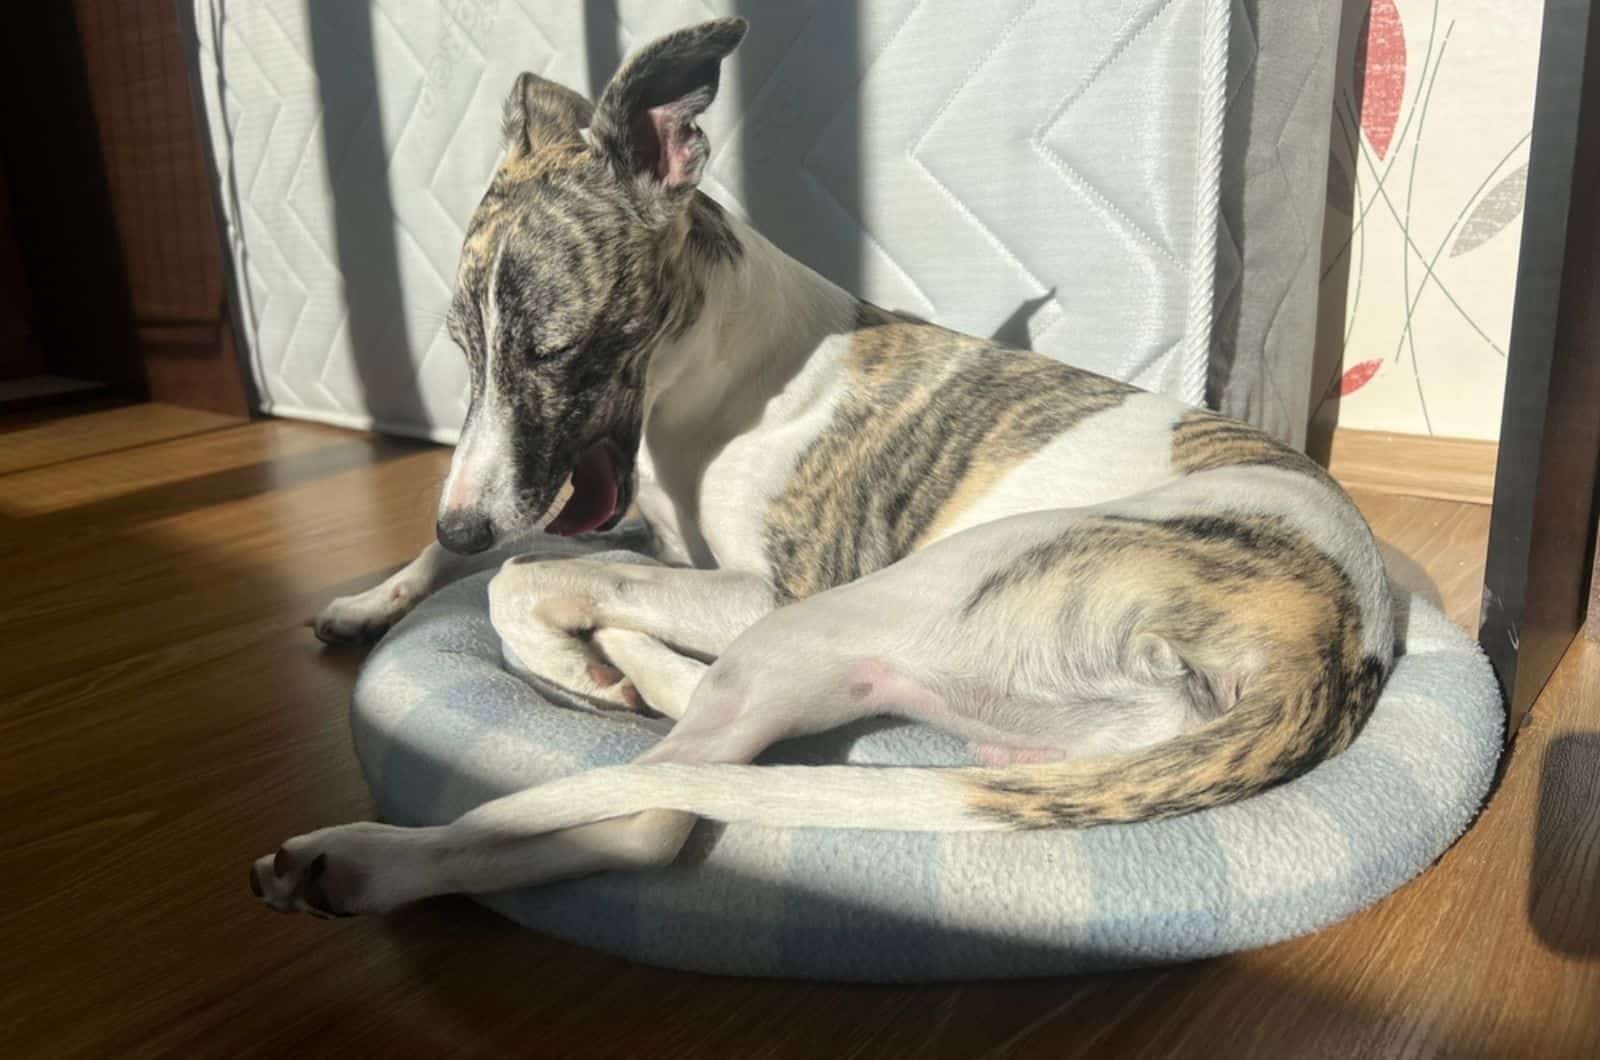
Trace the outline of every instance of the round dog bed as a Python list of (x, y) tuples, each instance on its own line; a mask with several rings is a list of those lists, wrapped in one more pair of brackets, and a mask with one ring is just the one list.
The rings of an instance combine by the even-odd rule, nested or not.
[[(1292, 782), (1247, 801), (1173, 820), (1086, 830), (943, 835), (700, 824), (674, 866), (657, 872), (619, 873), (483, 897), (484, 902), (521, 925), (650, 964), (727, 974), (841, 980), (892, 981), (1041, 976), (1193, 959), (1273, 943), (1333, 923), (1378, 900), (1424, 870), (1464, 831), (1488, 791), (1501, 746), (1504, 711), (1491, 669), (1473, 641), (1421, 598), (1400, 596), (1405, 650), (1367, 728), (1347, 752)], [(660, 729), (641, 719), (555, 703), (503, 669), (499, 640), (487, 618), (486, 573), (442, 590), (404, 620), (373, 650), (354, 692), (356, 748), (383, 819), (402, 824), (441, 824), (496, 796), (593, 767), (628, 761), (659, 738)], [(971, 761), (962, 743), (926, 727), (880, 721), (777, 747), (764, 761), (965, 764)]]

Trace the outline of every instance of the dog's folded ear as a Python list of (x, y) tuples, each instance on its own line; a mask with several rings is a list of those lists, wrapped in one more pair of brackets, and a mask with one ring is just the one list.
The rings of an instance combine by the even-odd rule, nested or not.
[(531, 154), (541, 147), (562, 142), (579, 142), (582, 130), (591, 124), (594, 107), (587, 99), (570, 89), (532, 73), (522, 73), (517, 78), (503, 106), (502, 135), (505, 146), (512, 153)]
[(749, 25), (743, 18), (723, 18), (680, 30), (656, 40), (630, 57), (608, 84), (596, 106), (590, 130), (592, 142), (624, 179), (635, 179), (670, 196), (687, 198), (699, 181), (709, 154), (707, 140), (695, 121), (716, 97), (722, 60), (738, 46)]

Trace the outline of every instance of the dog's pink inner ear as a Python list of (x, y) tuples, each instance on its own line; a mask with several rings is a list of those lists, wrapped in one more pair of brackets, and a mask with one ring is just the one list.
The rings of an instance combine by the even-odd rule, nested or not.
[(695, 142), (698, 135), (687, 107), (676, 102), (646, 109), (635, 127), (636, 141), (641, 147), (642, 161), (663, 185), (669, 188), (677, 188), (697, 183), (699, 176), (698, 169), (703, 160)]

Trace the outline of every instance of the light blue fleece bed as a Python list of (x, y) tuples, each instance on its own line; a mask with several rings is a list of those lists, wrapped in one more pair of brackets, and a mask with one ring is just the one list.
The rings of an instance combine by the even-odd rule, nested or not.
[[(1348, 751), (1293, 782), (1244, 802), (1168, 821), (1087, 830), (944, 835), (700, 824), (678, 861), (667, 870), (606, 876), (484, 897), (486, 905), (535, 930), (650, 964), (727, 974), (833, 980), (904, 981), (1043, 976), (1188, 960), (1265, 945), (1329, 925), (1380, 899), (1427, 868), (1468, 826), (1489, 789), (1502, 743), (1503, 709), (1495, 678), (1474, 641), (1422, 599), (1402, 596), (1404, 651), (1366, 729)], [(353, 721), (356, 749), (383, 820), (406, 824), (441, 824), (498, 795), (590, 768), (624, 762), (654, 743), (659, 733), (638, 719), (556, 704), (502, 669), (500, 645), (487, 617), (486, 573), (437, 593), (397, 626), (369, 656), (354, 693)], [(962, 764), (971, 760), (960, 742), (924, 727), (880, 721), (778, 747), (763, 761)]]

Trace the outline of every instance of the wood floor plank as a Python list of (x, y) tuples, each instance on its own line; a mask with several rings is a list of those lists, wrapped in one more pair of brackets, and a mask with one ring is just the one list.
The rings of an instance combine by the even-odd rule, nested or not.
[[(366, 453), (376, 458), (413, 447), (404, 442), (381, 440), (319, 425), (276, 421), (264, 422), (110, 450), (71, 461), (71, 474), (63, 474), (59, 463), (25, 469), (0, 477), (0, 519), (37, 520), (52, 513), (73, 512), (69, 520), (73, 525), (125, 522), (185, 506), (210, 505), (232, 497), (289, 486), (318, 473), (325, 452)], [(61, 524), (43, 520), (23, 530), (51, 531)], [(91, 502), (102, 507), (84, 509)]]
[(81, 415), (54, 418), (0, 434), (0, 475), (119, 450), (127, 450), (157, 442), (246, 423), (242, 418), (148, 402)]
[(1393, 494), (1408, 498), (1424, 497), (1486, 505), (1492, 503), (1498, 446), (1492, 441), (1412, 435), (1338, 428), (1333, 432), (1327, 466), (1331, 474), (1349, 488), (1358, 488), (1367, 492)]
[[(313, 452), (323, 477), (307, 476), (297, 484), (256, 492), (228, 490), (199, 508), (162, 514), (146, 523), (108, 524), (91, 533), (76, 534), (55, 527), (24, 552), (0, 561), (0, 575), (19, 587), (0, 614), (0, 694), (79, 677), (97, 663), (125, 665), (145, 651), (167, 653), (184, 644), (189, 654), (202, 650), (207, 638), (269, 615), (291, 624), (309, 620), (333, 588), (361, 588), (413, 556), (429, 538), (433, 500), (417, 484), (435, 481), (442, 453), (420, 452), (374, 466), (371, 447), (342, 442)], [(31, 538), (31, 520), (16, 525), (17, 537)], [(78, 635), (65, 641), (58, 631), (70, 626)]]
[[(347, 703), (360, 653), (323, 649), (300, 624), (328, 595), (367, 584), (425, 543), (446, 453), (294, 424), (258, 423), (179, 438), (40, 467), (21, 500), (0, 482), (0, 534), (26, 542), (26, 555), (0, 554), (0, 794), (0, 881), (0, 1053), (18, 1056), (266, 1055), (847, 1056), (1589, 1057), (1600, 1054), (1600, 645), (1573, 651), (1534, 711), (1493, 801), (1469, 834), (1423, 877), (1363, 914), (1308, 938), (1231, 958), (1119, 975), (929, 987), (855, 987), (729, 980), (644, 968), (518, 930), (463, 899), (439, 900), (385, 919), (324, 922), (268, 914), (245, 891), (245, 866), (289, 834), (372, 812), (350, 745)], [(1481, 584), (1483, 509), (1470, 505), (1366, 494), (1358, 498), (1397, 562), (1396, 573), (1470, 624)]]
[(1354, 488), (1351, 492), (1376, 535), (1393, 579), (1440, 607), (1453, 622), (1472, 632), (1477, 629), (1483, 584), (1490, 508), (1480, 505), (1426, 498), (1406, 497)]

